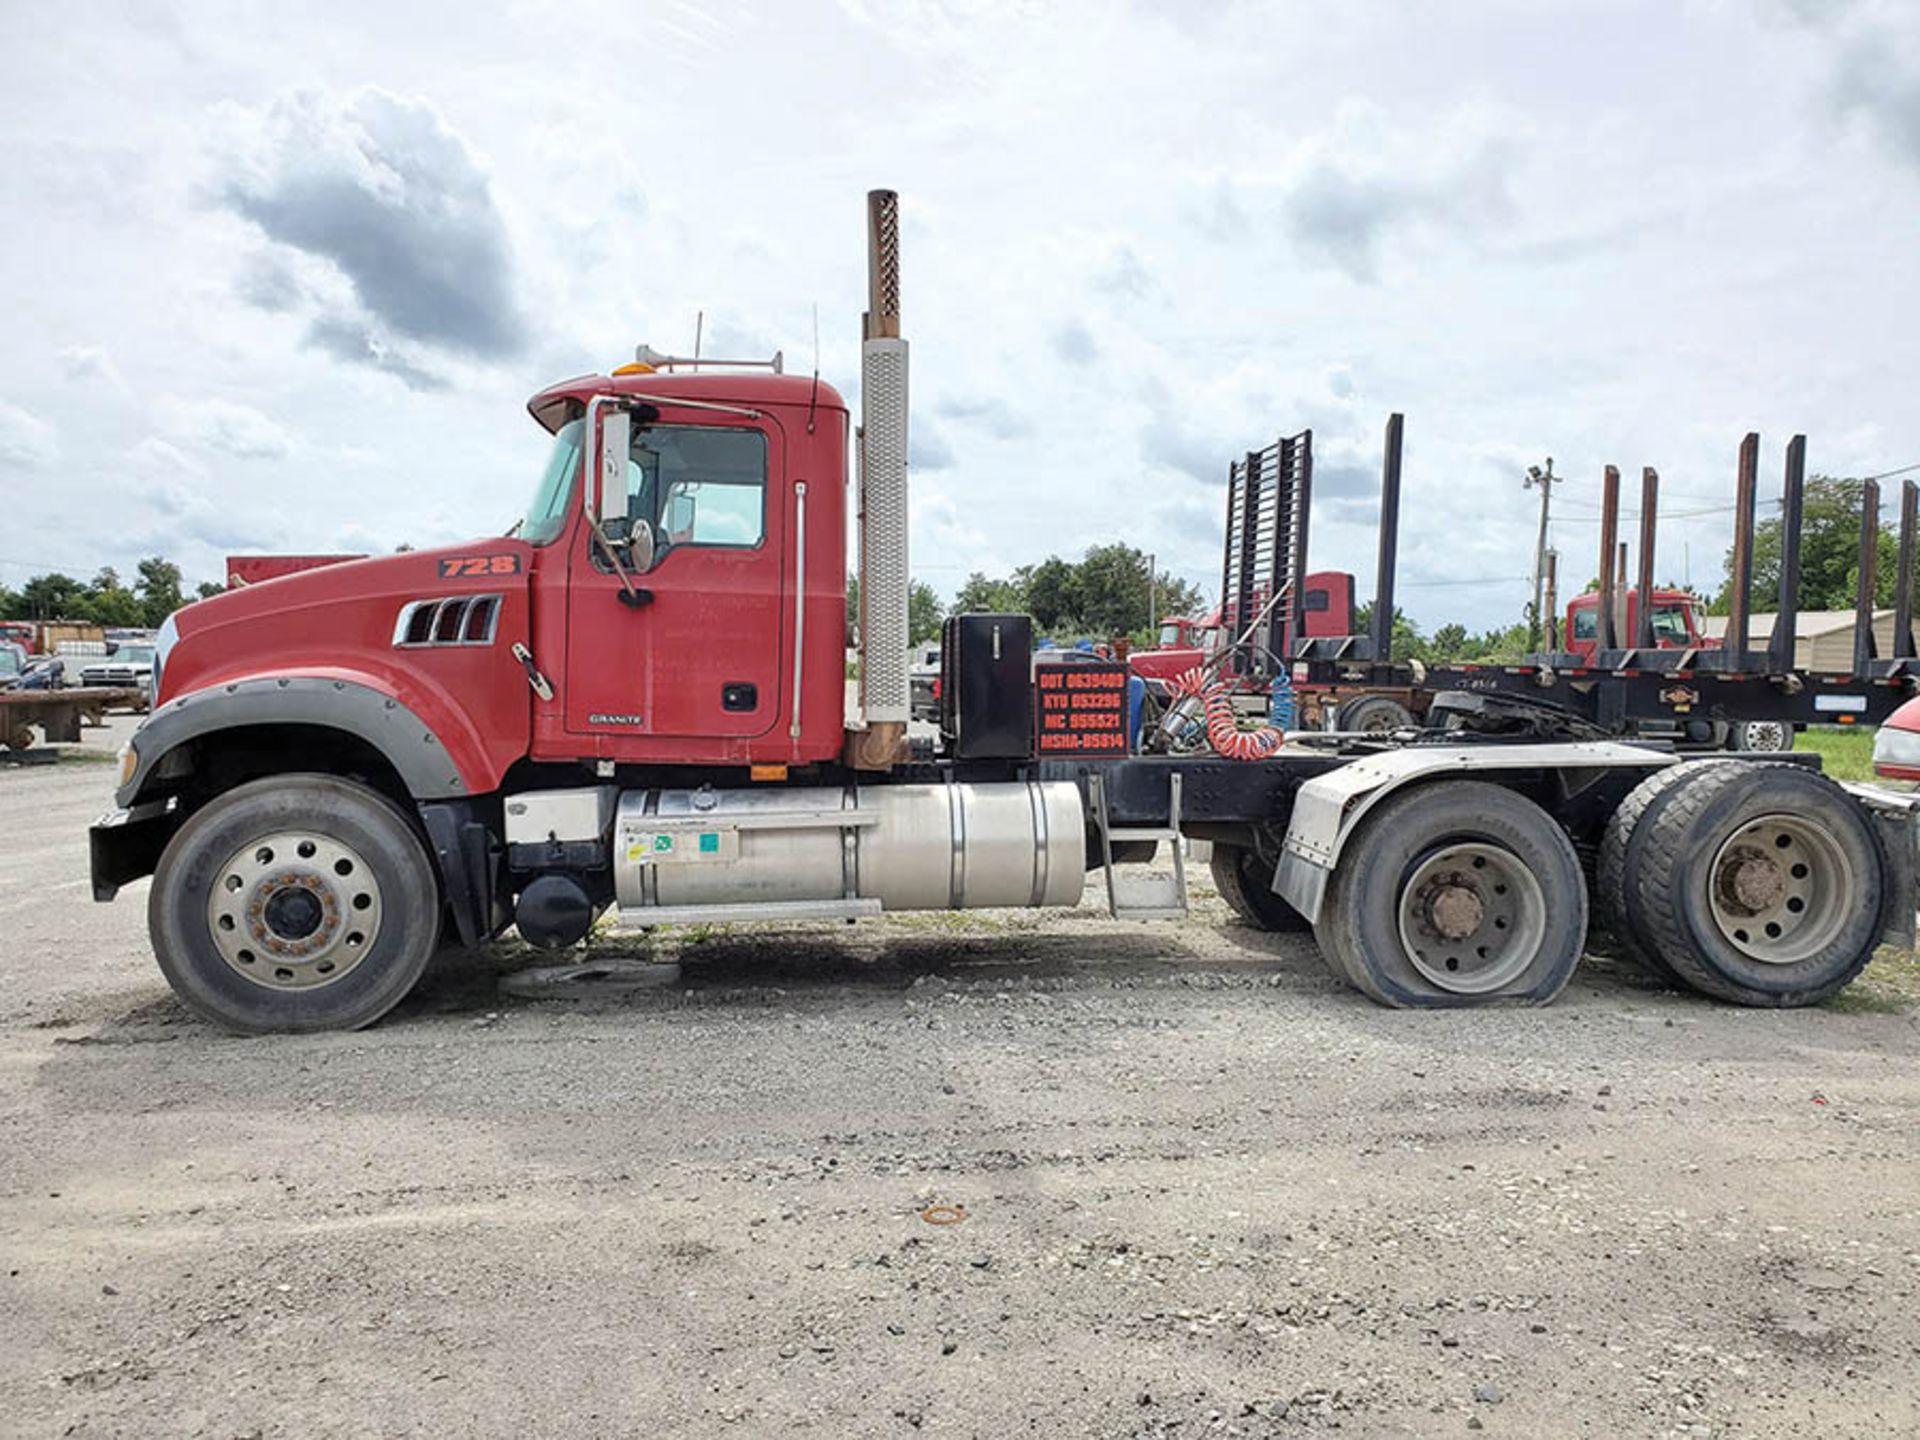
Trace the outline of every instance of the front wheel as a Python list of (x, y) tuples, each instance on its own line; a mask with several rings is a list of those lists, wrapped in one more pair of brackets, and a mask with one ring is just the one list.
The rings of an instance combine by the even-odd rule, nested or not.
[(192, 816), (171, 841), (157, 866), (149, 900), (149, 928), (157, 959), (171, 987), (190, 1008), (222, 1027), (244, 1033), (362, 1028), (383, 1016), (412, 989), (436, 947), (440, 906), (437, 879), (425, 849), (400, 807), (365, 785), (325, 774), (273, 776), (237, 787)]

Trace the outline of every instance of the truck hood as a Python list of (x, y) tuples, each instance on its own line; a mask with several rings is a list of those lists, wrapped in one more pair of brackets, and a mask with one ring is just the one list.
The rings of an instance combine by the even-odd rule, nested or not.
[[(411, 602), (487, 594), (524, 596), (534, 548), (519, 539), (499, 538), (352, 561), (282, 576), (200, 600), (177, 611), (167, 624), (174, 633), (162, 657), (161, 698), (169, 698), (211, 684), (266, 672), (292, 672), (337, 666), (349, 658), (384, 663), (392, 657), (400, 615)], [(510, 607), (524, 614), (524, 603)]]

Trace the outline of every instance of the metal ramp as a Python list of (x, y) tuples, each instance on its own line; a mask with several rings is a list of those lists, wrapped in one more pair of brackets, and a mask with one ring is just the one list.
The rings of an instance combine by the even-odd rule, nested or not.
[[(1181, 776), (1176, 770), (1169, 774), (1169, 811), (1164, 826), (1113, 826), (1102, 777), (1096, 769), (1088, 776), (1095, 822), (1099, 834), (1110, 915), (1117, 919), (1146, 920), (1184, 919), (1190, 914), (1181, 831)], [(1173, 864), (1173, 874), (1116, 872), (1112, 851), (1115, 843), (1170, 841)]]
[(1222, 627), (1229, 637), (1253, 630), (1248, 640), (1227, 661), (1232, 672), (1249, 678), (1268, 679), (1291, 659), (1300, 636), (1299, 597), (1305, 593), (1312, 468), (1312, 431), (1276, 440), (1230, 464), (1222, 597)]

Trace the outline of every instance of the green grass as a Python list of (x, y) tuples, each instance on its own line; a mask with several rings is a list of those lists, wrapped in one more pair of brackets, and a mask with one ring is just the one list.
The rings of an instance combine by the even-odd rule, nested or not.
[(1872, 962), (1851, 985), (1824, 1003), (1824, 1008), (1844, 1012), (1905, 1013), (1920, 1003), (1920, 955), (1888, 946), (1880, 948)]
[(1872, 730), (1835, 727), (1813, 727), (1799, 733), (1795, 747), (1797, 751), (1818, 753), (1822, 758), (1824, 773), (1835, 780), (1856, 781), (1874, 781), (1871, 761), (1874, 735)]

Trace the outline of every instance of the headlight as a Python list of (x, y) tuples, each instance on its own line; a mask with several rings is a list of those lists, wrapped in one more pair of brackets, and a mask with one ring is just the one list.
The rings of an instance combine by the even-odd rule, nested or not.
[(138, 769), (139, 759), (134, 742), (130, 741), (123, 745), (119, 753), (119, 775), (117, 788), (123, 788), (131, 782)]

